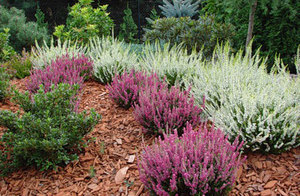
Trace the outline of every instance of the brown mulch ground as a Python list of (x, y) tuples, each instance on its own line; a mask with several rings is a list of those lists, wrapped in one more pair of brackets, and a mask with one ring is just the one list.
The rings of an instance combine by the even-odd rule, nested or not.
[[(137, 155), (141, 152), (143, 140), (146, 144), (152, 144), (153, 137), (142, 135), (141, 126), (135, 121), (132, 113), (132, 109), (126, 110), (120, 108), (109, 99), (108, 93), (105, 87), (93, 81), (85, 82), (84, 92), (81, 99), (80, 110), (89, 110), (93, 108), (102, 115), (102, 119), (94, 129), (94, 130), (85, 137), (87, 145), (83, 153), (79, 154), (79, 160), (55, 171), (48, 171), (44, 172), (31, 168), (18, 171), (6, 177), (0, 179), (0, 196), (5, 195), (59, 195), (63, 196), (72, 195), (107, 195), (111, 196), (124, 195), (148, 195), (148, 193), (140, 181), (136, 163)], [(263, 155), (255, 153), (246, 154), (248, 157), (246, 163), (238, 170), (238, 178), (235, 186), (230, 195), (242, 195), (249, 196), (254, 195), (271, 196), (275, 195), (292, 196), (299, 196), (300, 178), (299, 168), (300, 166), (300, 147), (279, 155)], [(17, 107), (7, 100), (7, 103), (0, 105), (0, 109), (9, 109), (16, 111)], [(24, 80), (16, 80), (11, 82), (16, 85), (18, 89), (24, 89)], [(121, 174), (119, 177), (120, 169), (126, 173), (123, 180)], [(116, 175), (119, 182), (120, 183), (116, 183)]]

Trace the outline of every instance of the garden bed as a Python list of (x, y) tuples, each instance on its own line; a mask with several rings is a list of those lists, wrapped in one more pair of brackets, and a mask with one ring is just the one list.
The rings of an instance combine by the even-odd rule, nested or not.
[[(94, 107), (97, 112), (102, 115), (102, 119), (93, 130), (85, 138), (87, 145), (84, 150), (79, 156), (79, 160), (71, 163), (64, 167), (59, 167), (57, 171), (39, 171), (34, 168), (29, 168), (15, 172), (6, 177), (0, 179), (0, 195), (148, 195), (148, 193), (139, 179), (139, 174), (136, 163), (137, 157), (142, 149), (143, 140), (147, 145), (153, 142), (154, 136), (144, 135), (142, 132), (142, 127), (135, 121), (132, 108), (128, 110), (123, 109), (117, 106), (109, 97), (106, 88), (98, 83), (93, 81), (88, 81), (83, 88), (80, 105), (80, 110), (89, 110)], [(298, 148), (279, 155), (264, 155), (256, 153), (247, 153), (247, 160), (243, 167), (239, 169), (238, 174), (237, 181), (230, 195), (271, 195), (287, 195), (296, 196), (300, 194), (298, 187), (300, 183), (300, 148)], [(0, 105), (0, 109), (9, 109), (16, 112), (17, 107), (8, 101), (4, 104)], [(11, 81), (19, 89), (24, 90), (24, 81), (27, 79)], [(117, 175), (118, 170), (129, 167), (123, 179), (121, 175)], [(116, 180), (120, 181), (117, 185)]]

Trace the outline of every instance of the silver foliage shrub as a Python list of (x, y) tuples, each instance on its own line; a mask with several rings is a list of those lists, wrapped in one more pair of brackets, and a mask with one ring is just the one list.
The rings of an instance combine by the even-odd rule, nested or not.
[(170, 44), (166, 44), (162, 45), (157, 42), (154, 45), (146, 44), (145, 49), (144, 47), (143, 55), (140, 56), (139, 61), (140, 68), (146, 71), (151, 72), (156, 72), (161, 79), (165, 78), (167, 83), (171, 86), (176, 85), (184, 86), (186, 80), (191, 78), (195, 72), (197, 66), (199, 66), (202, 62), (202, 57), (201, 53), (192, 52), (191, 54), (188, 54), (186, 50), (180, 45), (178, 46), (170, 47)]
[(187, 16), (192, 17), (196, 14), (197, 14), (197, 10), (199, 6), (200, 1), (197, 1), (193, 2), (193, 0), (172, 0), (172, 2), (169, 2), (169, 0), (163, 0), (163, 6), (159, 5), (159, 7), (162, 11), (162, 14), (166, 17), (183, 17)]
[(192, 91), (194, 95), (198, 100), (199, 104), (202, 104), (202, 97), (205, 96), (206, 100), (206, 107), (205, 112), (208, 118), (215, 122), (216, 126), (224, 130), (232, 141), (238, 134), (246, 142), (244, 147), (254, 151), (258, 151), (278, 153), (300, 145), (300, 81), (299, 77), (292, 78), (286, 70), (280, 67), (280, 60), (278, 59), (269, 75), (266, 70), (265, 60), (259, 58), (258, 53), (251, 57), (249, 52), (244, 56), (242, 50), (236, 54), (230, 54), (230, 49), (227, 44), (226, 46), (217, 48), (211, 61), (204, 63), (207, 65), (198, 67), (196, 76), (192, 79)]
[(32, 55), (30, 59), (32, 63), (34, 68), (42, 68), (46, 66), (47, 65), (51, 64), (52, 61), (56, 60), (56, 58), (61, 57), (67, 54), (69, 54), (70, 57), (79, 55), (86, 54), (87, 48), (76, 43), (72, 43), (68, 40), (63, 42), (59, 40), (58, 39), (56, 45), (54, 41), (53, 39), (52, 39), (49, 47), (45, 41), (43, 45), (40, 46), (36, 41), (36, 45), (32, 51)]
[(101, 38), (97, 37), (90, 40), (88, 56), (93, 60), (94, 64), (94, 75), (96, 79), (105, 84), (111, 82), (114, 75), (123, 73), (125, 70), (129, 70), (137, 66), (138, 62), (138, 56), (133, 52), (131, 52), (131, 48), (130, 44), (126, 44), (123, 42), (113, 38), (109, 37), (103, 37)]

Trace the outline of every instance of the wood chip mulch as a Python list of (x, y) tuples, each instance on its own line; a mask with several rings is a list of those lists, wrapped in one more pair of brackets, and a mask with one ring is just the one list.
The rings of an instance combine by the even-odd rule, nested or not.
[[(84, 138), (86, 142), (87, 146), (79, 156), (79, 160), (71, 163), (64, 167), (59, 167), (57, 171), (39, 171), (34, 168), (21, 169), (4, 178), (0, 178), (0, 196), (9, 195), (19, 195), (23, 196), (32, 195), (42, 196), (43, 195), (69, 196), (83, 195), (87, 196), (91, 195), (116, 196), (127, 195), (132, 196), (145, 195), (149, 195), (148, 191), (140, 181), (136, 163), (138, 154), (142, 151), (142, 144), (150, 145), (153, 141), (154, 137), (144, 135), (140, 125), (135, 121), (132, 109), (126, 110), (119, 107), (112, 101), (109, 98), (108, 92), (104, 86), (94, 81), (87, 81), (84, 86), (81, 100), (80, 109), (89, 111), (92, 107), (103, 117), (91, 133)], [(238, 170), (236, 183), (230, 194), (232, 196), (253, 196), (257, 195), (266, 196), (275, 196), (279, 195), (288, 196), (299, 196), (300, 178), (300, 148), (278, 155), (264, 155), (256, 153), (248, 153), (246, 163)], [(17, 111), (18, 107), (9, 101), (4, 104), (0, 104), (0, 109), (9, 109), (13, 111)], [(23, 91), (25, 88), (24, 83), (26, 79), (11, 81), (15, 86)]]

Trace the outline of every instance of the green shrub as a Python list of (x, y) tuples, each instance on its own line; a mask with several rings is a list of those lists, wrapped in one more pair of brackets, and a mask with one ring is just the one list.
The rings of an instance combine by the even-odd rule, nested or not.
[(43, 87), (36, 94), (31, 97), (27, 91), (24, 95), (16, 91), (14, 99), (16, 103), (20, 105), (24, 112), (22, 115), (8, 111), (0, 110), (0, 125), (7, 128), (0, 140), (1, 151), (0, 156), (0, 172), (4, 174), (20, 167), (33, 165), (43, 170), (54, 168), (61, 164), (66, 164), (71, 161), (76, 159), (78, 150), (82, 147), (84, 135), (88, 133), (99, 120), (99, 116), (92, 110), (90, 116), (86, 116), (86, 112), (78, 113), (74, 111), (77, 100), (75, 96), (78, 92), (79, 86), (75, 84), (72, 88), (67, 84), (59, 84), (57, 88), (53, 88), (51, 92), (44, 93)]
[(199, 52), (203, 46), (203, 52), (206, 57), (210, 57), (212, 54), (217, 42), (222, 42), (231, 39), (232, 35), (232, 29), (230, 25), (220, 24), (215, 22), (213, 17), (207, 16), (208, 17), (203, 17), (198, 20), (194, 20), (189, 17), (173, 18), (175, 17), (167, 18), (163, 18), (155, 20), (152, 25), (151, 29), (145, 29), (144, 40), (154, 41), (158, 39), (159, 41), (169, 42), (173, 45), (182, 43), (190, 52), (194, 47)]
[(298, 77), (293, 79), (289, 73), (283, 69), (280, 69), (280, 60), (278, 60), (270, 74), (267, 74), (265, 60), (259, 59), (259, 52), (250, 58), (249, 50), (244, 56), (242, 50), (236, 54), (230, 54), (230, 47), (227, 45), (217, 49), (211, 61), (204, 63), (204, 66), (199, 66), (193, 79), (192, 90), (195, 97), (199, 104), (202, 104), (202, 99), (205, 95), (205, 112), (211, 121), (214, 121), (217, 127), (225, 131), (230, 140), (234, 140), (238, 134), (245, 143), (244, 147), (250, 150), (255, 151), (278, 153), (300, 145), (300, 78)]
[(0, 102), (3, 101), (8, 94), (9, 81), (10, 77), (10, 76), (6, 71), (5, 66), (4, 68), (1, 64), (0, 67)]
[(4, 63), (4, 66), (8, 68), (11, 72), (13, 76), (19, 79), (25, 78), (25, 77), (30, 75), (30, 72), (32, 68), (32, 64), (30, 60), (30, 54), (24, 50), (23, 50), (21, 55), (15, 54), (17, 55), (12, 56), (10, 60)]
[(121, 31), (120, 29), (119, 38), (120, 40), (124, 40), (127, 42), (135, 42), (137, 41), (136, 36), (138, 32), (138, 28), (134, 21), (132, 16), (132, 12), (130, 8), (127, 5), (127, 9), (124, 10), (125, 17), (124, 15), (123, 19), (123, 23), (120, 26)]
[(48, 29), (48, 24), (49, 23), (45, 22), (45, 15), (42, 10), (41, 10), (39, 6), (38, 7), (36, 10), (36, 14), (35, 15), (36, 21), (38, 25), (38, 26), (43, 27), (47, 29)]
[(152, 23), (156, 20), (160, 18), (160, 17), (155, 8), (153, 8), (150, 13), (149, 17), (147, 17), (145, 18), (147, 22), (147, 23), (146, 27), (149, 28), (151, 27)]
[(40, 46), (37, 42), (35, 48), (32, 49), (32, 54), (30, 58), (34, 68), (43, 68), (47, 65), (49, 65), (59, 57), (66, 56), (64, 55), (69, 54), (70, 57), (75, 56), (80, 56), (87, 53), (87, 47), (85, 47), (79, 44), (76, 43), (78, 42), (72, 43), (71, 41), (67, 40), (63, 42), (59, 40), (58, 39), (56, 44), (55, 44), (53, 39), (52, 39), (49, 46), (45, 41), (43, 45)]
[(112, 79), (116, 74), (121, 75), (125, 70), (129, 71), (137, 65), (138, 56), (133, 52), (131, 52), (131, 45), (110, 37), (104, 37), (100, 38), (99, 37), (91, 39), (89, 47), (89, 57), (93, 60), (94, 64), (94, 75), (97, 80), (104, 84), (111, 83)]
[(14, 7), (7, 9), (2, 6), (0, 6), (0, 30), (4, 29), (5, 28), (9, 28), (10, 30), (11, 37), (10, 38), (11, 42), (10, 43), (13, 48), (18, 51), (22, 51), (24, 47), (28, 50), (30, 49), (32, 45), (34, 45), (36, 40), (39, 44), (40, 43), (44, 40), (48, 41), (49, 37), (47, 28), (43, 27), (41, 27), (35, 22), (27, 22), (25, 15), (23, 10), (20, 10)]
[(113, 21), (109, 16), (109, 13), (106, 12), (108, 5), (104, 5), (94, 9), (91, 4), (94, 0), (79, 0), (79, 2), (72, 6), (67, 19), (66, 25), (60, 25), (55, 27), (55, 31), (53, 34), (57, 37), (62, 40), (66, 40), (77, 41), (81, 43), (88, 43), (90, 38), (97, 36), (105, 36), (110, 35), (112, 27), (114, 26)]
[(3, 61), (9, 60), (11, 56), (13, 56), (15, 53), (14, 49), (9, 45), (9, 36), (10, 38), (9, 30), (10, 29), (6, 28), (5, 27), (4, 32), (0, 32), (0, 62)]

